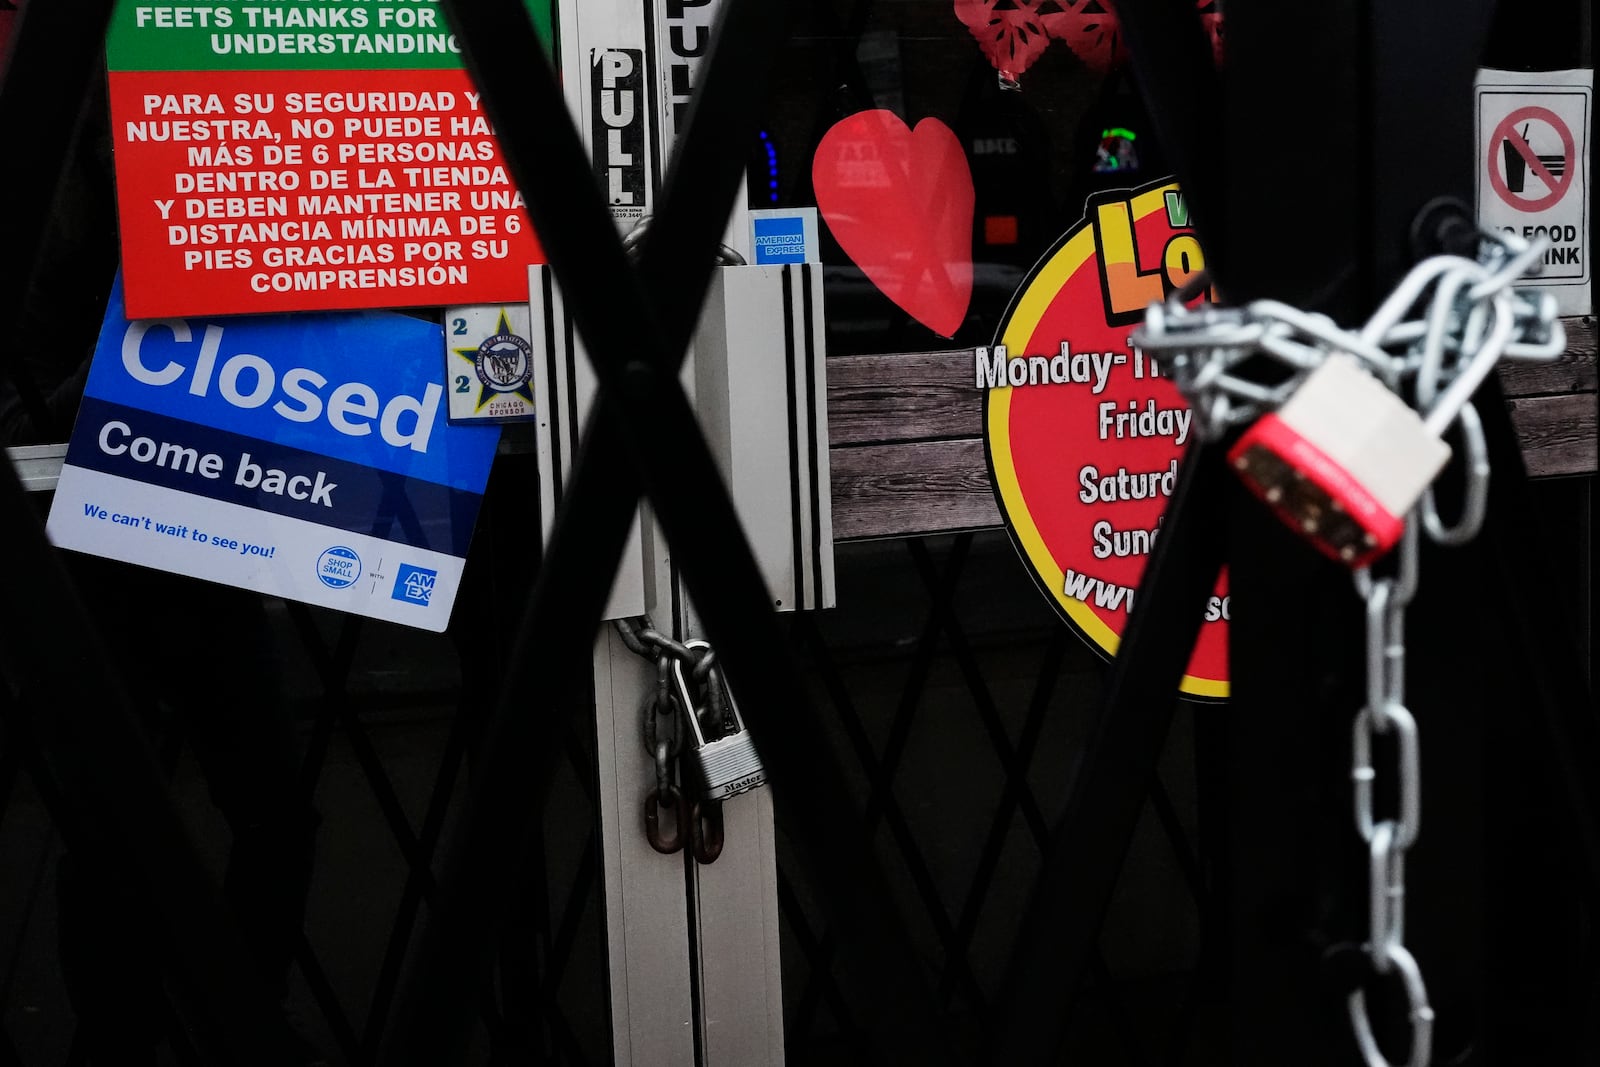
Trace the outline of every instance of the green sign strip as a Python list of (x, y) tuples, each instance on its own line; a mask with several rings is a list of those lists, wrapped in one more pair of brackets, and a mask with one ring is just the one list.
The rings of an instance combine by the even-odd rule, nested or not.
[[(383, 70), (459, 69), (462, 65), (459, 48), (437, 0), (123, 0), (115, 8), (107, 40), (108, 68), (114, 71)], [(552, 0), (524, 0), (548, 55), (553, 49)]]

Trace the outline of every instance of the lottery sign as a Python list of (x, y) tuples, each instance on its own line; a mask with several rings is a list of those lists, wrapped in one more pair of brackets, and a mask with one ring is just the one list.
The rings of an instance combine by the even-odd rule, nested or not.
[[(1006, 313), (996, 344), (975, 350), (974, 385), (985, 392), (985, 435), (989, 463), (1002, 515), (1025, 564), (1063, 618), (1108, 657), (1118, 648), (1148, 555), (1160, 536), (1164, 510), (1176, 484), (1179, 459), (1195, 433), (1192, 413), (1174, 386), (1128, 337), (1149, 303), (1161, 300), (1200, 272), (1204, 260), (1181, 191), (1171, 181), (1096, 197), (1084, 218), (1033, 269)], [(1180, 689), (1191, 697), (1222, 698), (1228, 693), (1226, 626), (1230, 609), (1225, 575), (1205, 607), (1205, 621)]]

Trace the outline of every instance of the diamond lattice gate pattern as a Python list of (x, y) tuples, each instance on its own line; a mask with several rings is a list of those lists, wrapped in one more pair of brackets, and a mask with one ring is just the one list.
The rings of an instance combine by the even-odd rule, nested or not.
[[(864, 823), (838, 832), (870, 834), (925, 966), (937, 977), (938, 998), (962, 1044), (957, 1062), (982, 1062), (1005, 967), (1052, 819), (1063, 807), (1104, 677), (1104, 663), (1056, 620), (1025, 576), (1003, 534), (994, 532), (841, 546), (838, 610), (793, 621), (792, 636), (820, 717), (817, 727), (851, 767)], [(1222, 709), (1196, 705), (1178, 716), (1100, 941), (1092, 979), (1067, 1007), (1062, 1062), (1153, 1064), (1208, 1062), (1206, 1033), (1196, 1024), (1207, 991), (1201, 948), (1207, 922), (1198, 819), (1195, 749)], [(883, 991), (840, 965), (835, 939), (801, 870), (780, 862), (779, 894), (784, 923), (786, 1027), (791, 1063), (835, 1063), (860, 1048), (859, 1026), (874, 1014)]]
[[(217, 687), (203, 692), (184, 680), (186, 665), (158, 654), (127, 667), (176, 805), (216, 878), (276, 883), (273, 870), (238, 870), (241, 841), (259, 838), (258, 827), (224, 817), (238, 812), (217, 772), (218, 723), (240, 711), (282, 723), (289, 741), (284, 809), (309, 812), (313, 826), (293, 835), (311, 844), (302, 923), (289, 905), (278, 924), (288, 1018), (307, 1046), (333, 1064), (377, 1063), (418, 929), (438, 900), (437, 859), (448, 845), (474, 765), (479, 729), (503, 673), (508, 631), (523, 593), (502, 578), (522, 568), (536, 517), (527, 513), (517, 480), (534, 457), (507, 455), (497, 467), (452, 634), (434, 635), (287, 603), (219, 593), (184, 580), (97, 567), (145, 595), (233, 611), (210, 621), (218, 642), (250, 640), (254, 674), (228, 679), (197, 672)], [(62, 809), (50, 775), (28, 765), (29, 746), (7, 735), (0, 753), (0, 1064), (84, 1063), (96, 1046), (119, 1041), (116, 1062), (140, 1063), (135, 1045), (153, 1050), (159, 1063), (203, 1063), (159, 998), (140, 993), (158, 980), (158, 969), (137, 935), (138, 914), (109, 912), (86, 929), (79, 910), (108, 908), (92, 889), (74, 890), (75, 869), (53, 814)], [(563, 755), (543, 813), (531, 833), (514, 910), (497, 942), (494, 984), (479, 991), (472, 1062), (598, 1064), (611, 1063), (599, 881), (593, 730), (563, 728), (549, 738)], [(105, 1020), (80, 1018), (67, 984), (101, 981), (139, 1006), (150, 1042), (93, 1033)], [(220, 764), (223, 773), (264, 775), (265, 757)], [(254, 823), (284, 822), (279, 811), (253, 811)], [(75, 958), (80, 936), (99, 965)], [(234, 898), (241, 911), (252, 907), (249, 893)]]

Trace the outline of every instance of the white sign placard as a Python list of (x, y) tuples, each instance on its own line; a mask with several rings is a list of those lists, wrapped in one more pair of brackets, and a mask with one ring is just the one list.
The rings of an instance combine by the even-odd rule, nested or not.
[(1475, 174), (1477, 212), (1480, 226), (1549, 240), (1541, 272), (1525, 284), (1554, 293), (1562, 315), (1589, 314), (1591, 306), (1589, 131), (1592, 109), (1592, 70), (1519, 72), (1480, 69), (1475, 90), (1476, 159)]
[(532, 389), (533, 365), (537, 353), (529, 329), (528, 307), (524, 304), (452, 307), (445, 310), (446, 388), (449, 399), (448, 416), (451, 422), (506, 422), (535, 418), (535, 403)]

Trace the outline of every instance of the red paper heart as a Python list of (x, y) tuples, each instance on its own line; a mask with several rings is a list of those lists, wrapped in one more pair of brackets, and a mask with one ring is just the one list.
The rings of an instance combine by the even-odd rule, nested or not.
[(813, 162), (813, 181), (819, 212), (845, 253), (888, 298), (922, 324), (945, 337), (953, 336), (963, 321), (971, 298), (973, 278), (971, 251), (974, 193), (970, 169), (958, 138), (942, 121), (924, 118), (913, 131), (890, 110), (868, 110), (837, 122), (820, 141)]

